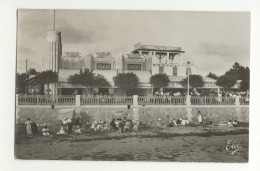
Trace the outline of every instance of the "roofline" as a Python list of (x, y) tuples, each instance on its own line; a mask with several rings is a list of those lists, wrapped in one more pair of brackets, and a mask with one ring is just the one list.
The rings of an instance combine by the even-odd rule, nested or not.
[(139, 50), (148, 51), (163, 51), (172, 52), (185, 53), (185, 51), (171, 50), (163, 50), (149, 49), (137, 49), (131, 52), (131, 53), (135, 52)]

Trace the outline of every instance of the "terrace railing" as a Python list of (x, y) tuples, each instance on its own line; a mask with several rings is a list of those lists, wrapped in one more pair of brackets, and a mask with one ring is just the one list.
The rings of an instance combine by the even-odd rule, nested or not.
[(47, 95), (18, 95), (18, 105), (75, 105), (76, 103), (75, 98), (77, 97), (74, 95), (57, 95), (53, 96)]
[(249, 97), (242, 97), (238, 100), (240, 101), (240, 105), (249, 105)]
[(57, 95), (53, 96), (47, 95), (17, 95), (16, 100), (17, 105), (73, 105), (77, 106), (92, 105), (132, 105), (136, 106), (141, 105), (249, 105), (249, 97), (229, 97), (207, 96), (136, 96), (138, 95), (132, 96), (113, 96), (99, 97), (93, 96), (71, 95)]
[(154, 96), (150, 97), (144, 96), (139, 96), (138, 99), (138, 104), (141, 105), (185, 105), (186, 103), (186, 97), (182, 96)]
[(117, 97), (119, 96), (111, 97), (102, 97), (86, 96), (81, 96), (80, 100), (80, 104), (83, 105), (132, 105), (133, 103), (133, 96)]
[(190, 101), (191, 101), (191, 105), (235, 105), (235, 98), (231, 97), (224, 97), (208, 96), (191, 96)]

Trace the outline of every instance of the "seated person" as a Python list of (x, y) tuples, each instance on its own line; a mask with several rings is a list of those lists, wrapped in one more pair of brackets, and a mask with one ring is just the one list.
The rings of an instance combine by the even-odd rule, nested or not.
[(178, 121), (177, 119), (177, 124), (181, 124), (182, 120), (182, 119), (181, 117)]
[(175, 127), (177, 127), (177, 123), (175, 119), (173, 119), (172, 122)]
[(118, 117), (115, 121), (115, 124), (117, 128), (119, 128), (119, 124), (121, 120), (122, 119), (118, 119)]
[(186, 118), (185, 117), (186, 125), (189, 125), (189, 120)]
[(78, 124), (75, 128), (74, 133), (78, 134), (82, 133), (80, 129), (80, 126)]
[(89, 129), (90, 127), (89, 122), (86, 122), (85, 129)]
[(162, 126), (161, 119), (162, 118), (158, 118), (157, 125), (158, 126)]
[(49, 135), (49, 130), (47, 126), (45, 126), (42, 130), (43, 136), (49, 136), (50, 134)]
[(124, 132), (131, 130), (130, 129), (130, 125), (129, 121), (126, 121), (124, 127)]
[(110, 127), (114, 128), (112, 129), (117, 129), (116, 122), (115, 124), (115, 119), (114, 117), (110, 123)]
[(233, 126), (236, 127), (238, 126), (238, 123), (236, 119), (234, 122), (233, 120)]
[(186, 120), (184, 119), (181, 120), (181, 125), (185, 126), (186, 124)]
[(124, 128), (124, 124), (122, 120), (120, 120), (119, 123), (119, 128), (118, 133), (121, 134)]
[(57, 134), (66, 134), (63, 126), (62, 125), (60, 129), (58, 133), (57, 131)]
[(103, 129), (105, 130), (109, 130), (110, 129), (109, 125), (105, 120), (104, 123)]
[(228, 127), (233, 127), (233, 125), (230, 119), (227, 124)]
[(133, 131), (138, 131), (139, 130), (139, 126), (140, 124), (139, 120), (135, 120), (137, 121), (133, 122)]
[(205, 124), (207, 124), (207, 120), (205, 116), (204, 115), (202, 123)]

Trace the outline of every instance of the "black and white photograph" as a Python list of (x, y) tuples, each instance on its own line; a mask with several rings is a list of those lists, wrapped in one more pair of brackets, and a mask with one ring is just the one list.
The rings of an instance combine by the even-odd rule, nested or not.
[(250, 28), (251, 16), (250, 12), (191, 11), (121, 10), (48, 9), (17, 9), (17, 50), (16, 63), (15, 146), (14, 155), (16, 159), (29, 160), (64, 160), (103, 161), (198, 162), (247, 163), (249, 159), (249, 116), (250, 94)]

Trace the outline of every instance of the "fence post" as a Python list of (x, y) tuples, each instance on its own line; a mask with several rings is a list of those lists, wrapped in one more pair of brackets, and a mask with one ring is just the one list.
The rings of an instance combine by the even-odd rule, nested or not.
[(192, 96), (188, 95), (186, 97), (186, 105), (190, 106), (191, 104), (191, 97)]
[(138, 95), (133, 95), (133, 106), (138, 106)]
[(80, 106), (80, 103), (81, 95), (76, 95), (76, 102), (75, 100), (76, 104), (76, 107)]
[(235, 105), (238, 106), (240, 105), (240, 98), (241, 97), (237, 96), (235, 98)]
[(20, 105), (19, 104), (18, 101), (19, 103), (19, 98), (18, 100), (19, 96), (20, 95), (16, 94), (16, 106)]

